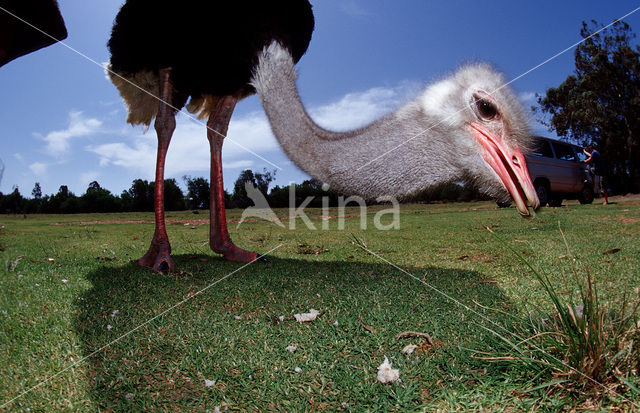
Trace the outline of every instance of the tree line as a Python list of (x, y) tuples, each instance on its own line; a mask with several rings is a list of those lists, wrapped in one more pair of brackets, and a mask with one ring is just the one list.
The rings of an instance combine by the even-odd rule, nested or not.
[[(24, 214), (43, 213), (53, 214), (127, 212), (145, 212), (154, 210), (154, 200), (155, 182), (141, 179), (134, 179), (129, 189), (123, 191), (119, 196), (104, 188), (96, 181), (90, 182), (84, 194), (78, 196), (69, 190), (68, 186), (62, 185), (55, 194), (43, 195), (40, 184), (36, 182), (29, 198), (24, 197), (16, 186), (9, 194), (0, 193), (0, 213)], [(341, 194), (331, 189), (324, 188), (321, 182), (313, 179), (304, 181), (300, 184), (293, 184), (295, 188), (278, 185), (268, 188), (275, 178), (275, 171), (254, 172), (248, 169), (241, 172), (234, 184), (232, 193), (225, 191), (225, 208), (246, 208), (255, 204), (246, 191), (245, 182), (250, 182), (264, 197), (271, 208), (281, 208), (290, 206), (290, 198), (294, 197), (297, 207), (311, 197), (308, 207), (322, 207), (325, 201), (331, 206), (337, 206)], [(210, 189), (208, 180), (202, 177), (182, 176), (187, 189), (186, 194), (180, 187), (175, 179), (165, 179), (164, 184), (164, 195), (165, 209), (170, 211), (209, 209)], [(472, 186), (452, 183), (439, 186), (405, 201), (417, 202), (464, 201), (487, 199)]]
[[(24, 197), (16, 186), (10, 194), (0, 194), (0, 213), (95, 213), (118, 212), (141, 212), (154, 210), (154, 204), (155, 182), (141, 179), (134, 179), (129, 189), (124, 190), (119, 196), (102, 187), (96, 180), (90, 183), (83, 195), (77, 195), (70, 191), (67, 185), (62, 185), (55, 194), (43, 195), (40, 184), (36, 182), (31, 192), (31, 198)], [(177, 211), (190, 209), (194, 210), (209, 209), (209, 181), (202, 177), (182, 176), (187, 189), (186, 194), (174, 178), (164, 180), (164, 202), (166, 210)], [(274, 172), (254, 173), (250, 170), (244, 170), (238, 179), (242, 180), (242, 184), (236, 182), (233, 193), (225, 192), (225, 205), (229, 208), (240, 207), (248, 202), (243, 198), (248, 199), (244, 190), (244, 180), (250, 181), (261, 190), (267, 190), (270, 182), (275, 178)], [(241, 192), (236, 188), (242, 188)]]

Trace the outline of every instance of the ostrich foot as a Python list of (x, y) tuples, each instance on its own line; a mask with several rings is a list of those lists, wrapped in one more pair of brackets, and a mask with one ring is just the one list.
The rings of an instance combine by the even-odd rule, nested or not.
[(141, 266), (151, 267), (155, 272), (172, 272), (175, 268), (175, 264), (170, 255), (171, 249), (169, 242), (164, 240), (158, 241), (154, 239), (146, 254), (138, 260), (138, 264)]
[(222, 254), (225, 260), (237, 262), (242, 262), (247, 263), (252, 262), (258, 259), (259, 255), (255, 252), (245, 250), (240, 248), (236, 246), (230, 242), (223, 242), (221, 243), (210, 243), (210, 247), (214, 252)]

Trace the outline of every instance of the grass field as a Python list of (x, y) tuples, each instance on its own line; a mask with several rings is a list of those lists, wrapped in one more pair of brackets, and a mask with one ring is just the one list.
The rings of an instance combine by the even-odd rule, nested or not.
[[(526, 315), (536, 306), (551, 311), (551, 304), (529, 269), (485, 229), (489, 227), (524, 256), (532, 266), (550, 277), (562, 295), (570, 294), (562, 279), (576, 267), (578, 275), (588, 272), (596, 279), (602, 304), (619, 302), (625, 290), (637, 299), (640, 282), (640, 198), (616, 198), (610, 206), (567, 203), (561, 208), (545, 208), (532, 219), (521, 219), (514, 209), (497, 209), (493, 203), (402, 206), (400, 230), (378, 231), (372, 226), (374, 207), (369, 210), (367, 229), (361, 229), (359, 217), (346, 218), (345, 230), (337, 230), (337, 220), (329, 220), (329, 230), (308, 230), (300, 221), (294, 231), (263, 221), (229, 226), (236, 245), (270, 254), (268, 263), (241, 264), (225, 262), (208, 250), (208, 226), (194, 222), (208, 214), (168, 213), (168, 229), (178, 273), (156, 274), (134, 263), (145, 252), (153, 232), (152, 223), (98, 223), (117, 221), (152, 221), (153, 214), (0, 216), (0, 400), (1, 410), (126, 411), (152, 410), (225, 411), (388, 411), (569, 409), (584, 406), (585, 400), (549, 390), (550, 374), (533, 371), (518, 364), (484, 360), (478, 354), (501, 356), (500, 338), (515, 334), (513, 316)], [(631, 387), (622, 395), (606, 397), (593, 408), (617, 407), (631, 409), (640, 396)], [(376, 382), (377, 369), (386, 356), (400, 372), (401, 381), (386, 385)], [(298, 323), (289, 318), (313, 308), (324, 313), (313, 323)], [(402, 331), (427, 332), (435, 345), (418, 338), (394, 339)], [(421, 346), (410, 356), (400, 352), (407, 343)], [(308, 210), (313, 222), (320, 228), (319, 210)], [(564, 231), (572, 253), (567, 252), (559, 227)], [(626, 378), (639, 388), (640, 384), (633, 373)], [(241, 211), (229, 211), (229, 219), (238, 219)], [(298, 346), (294, 354), (285, 349), (288, 345)]]

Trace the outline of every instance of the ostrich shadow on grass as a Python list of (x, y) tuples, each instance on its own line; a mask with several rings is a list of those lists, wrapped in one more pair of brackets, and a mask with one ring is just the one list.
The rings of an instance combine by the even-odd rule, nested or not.
[[(256, 263), (239, 270), (242, 265), (203, 255), (179, 255), (174, 257), (180, 272), (173, 274), (157, 274), (132, 262), (120, 267), (107, 266), (86, 275), (92, 286), (79, 300), (75, 326), (86, 356), (108, 344), (112, 344), (87, 359), (87, 372), (91, 398), (98, 408), (116, 411), (144, 409), (187, 410), (212, 410), (219, 404), (246, 410), (273, 402), (278, 410), (308, 409), (310, 398), (321, 400), (338, 409), (346, 394), (355, 403), (373, 396), (366, 393), (374, 390), (375, 370), (387, 354), (404, 370), (404, 383), (413, 384), (411, 400), (420, 400), (420, 389), (448, 375), (464, 375), (478, 363), (461, 347), (487, 350), (488, 332), (478, 325), (495, 327), (419, 282), (385, 263), (336, 262), (273, 258), (267, 263)], [(486, 311), (473, 302), (504, 312), (485, 312), (488, 317), (503, 325), (510, 323), (505, 314), (515, 309), (497, 285), (478, 272), (434, 267), (417, 268), (407, 267), (408, 272), (480, 312)], [(437, 344), (419, 357), (420, 363), (410, 364), (400, 352), (401, 347), (420, 339), (396, 341), (394, 337), (403, 330), (428, 332)], [(311, 307), (325, 313), (314, 323), (302, 324), (291, 320), (293, 313), (307, 312)], [(335, 386), (318, 390), (316, 374)], [(303, 385), (313, 393), (303, 398), (296, 389)], [(292, 373), (296, 362), (310, 374)], [(295, 343), (299, 348), (295, 354), (285, 351), (285, 347)], [(286, 399), (288, 388), (291, 406), (273, 401)], [(399, 401), (389, 398), (390, 409)], [(190, 297), (187, 301), (173, 308), (176, 304)]]

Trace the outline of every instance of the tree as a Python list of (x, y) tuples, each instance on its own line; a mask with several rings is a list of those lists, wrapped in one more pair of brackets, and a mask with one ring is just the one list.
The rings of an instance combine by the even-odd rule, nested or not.
[(575, 72), (557, 87), (548, 89), (545, 95), (536, 97), (541, 111), (549, 120), (544, 122), (551, 131), (555, 130), (559, 135), (583, 145), (595, 143), (599, 149), (606, 163), (610, 186), (616, 192), (640, 191), (640, 46), (632, 47), (630, 43), (635, 37), (627, 23), (618, 20), (612, 26), (597, 34), (591, 35), (598, 29), (598, 23), (593, 20), (591, 26), (584, 22), (580, 34), (586, 40), (575, 49)]
[(254, 173), (252, 170), (248, 169), (242, 171), (234, 184), (234, 189), (231, 198), (232, 203), (234, 207), (243, 208), (249, 207), (254, 203), (248, 198), (245, 186), (245, 182), (249, 182), (255, 187), (267, 198), (268, 194), (269, 184), (275, 180), (275, 170), (271, 171), (264, 169), (262, 173)]
[(33, 199), (25, 199), (25, 212), (30, 213), (35, 213), (40, 212), (42, 205), (44, 201), (42, 197), (42, 192), (40, 184), (36, 182), (33, 188), (31, 194)]
[(42, 191), (39, 182), (36, 182), (33, 189), (31, 194), (34, 199), (39, 200), (42, 198)]
[(58, 209), (54, 212), (69, 214), (70, 213), (76, 213), (80, 212), (81, 206), (77, 196), (73, 192), (69, 191), (68, 187), (66, 185), (62, 185), (59, 189), (58, 193), (54, 196), (59, 203)]
[(267, 198), (270, 183), (275, 180), (276, 170), (268, 171), (264, 168), (262, 173), (254, 173), (254, 177), (255, 179), (254, 184), (259, 191)]
[(55, 196), (61, 201), (65, 201), (70, 197), (75, 195), (73, 193), (69, 191), (68, 186), (64, 185), (60, 185), (58, 192)]
[(95, 180), (88, 184), (87, 192), (98, 190), (100, 190), (102, 189), (100, 185), (97, 181), (96, 182)]
[(56, 194), (44, 199), (41, 208), (41, 212), (50, 213), (76, 213), (81, 211), (81, 201), (70, 191), (66, 185), (62, 185)]
[(248, 198), (245, 186), (245, 182), (251, 182), (254, 186), (256, 181), (254, 174), (251, 170), (247, 169), (242, 171), (239, 176), (236, 180), (234, 184), (233, 192), (231, 196), (232, 204), (234, 207), (241, 208), (245, 208), (251, 205), (252, 201)]
[(132, 184), (129, 190), (123, 192), (121, 196), (123, 203), (123, 210), (139, 212), (146, 211), (154, 211), (154, 193), (152, 185), (147, 180), (135, 179)]
[(85, 193), (81, 198), (81, 211), (90, 213), (99, 212), (119, 212), (121, 209), (121, 200), (117, 197), (112, 195), (110, 191), (102, 188), (97, 181), (94, 181), (89, 184)]
[(15, 214), (24, 212), (25, 206), (25, 200), (20, 193), (18, 187), (16, 186), (11, 194), (3, 196), (0, 200), (0, 212), (7, 213), (13, 213)]
[(208, 181), (202, 177), (194, 178), (185, 175), (183, 178), (187, 186), (187, 201), (189, 209), (209, 209), (210, 193), (210, 187)]

